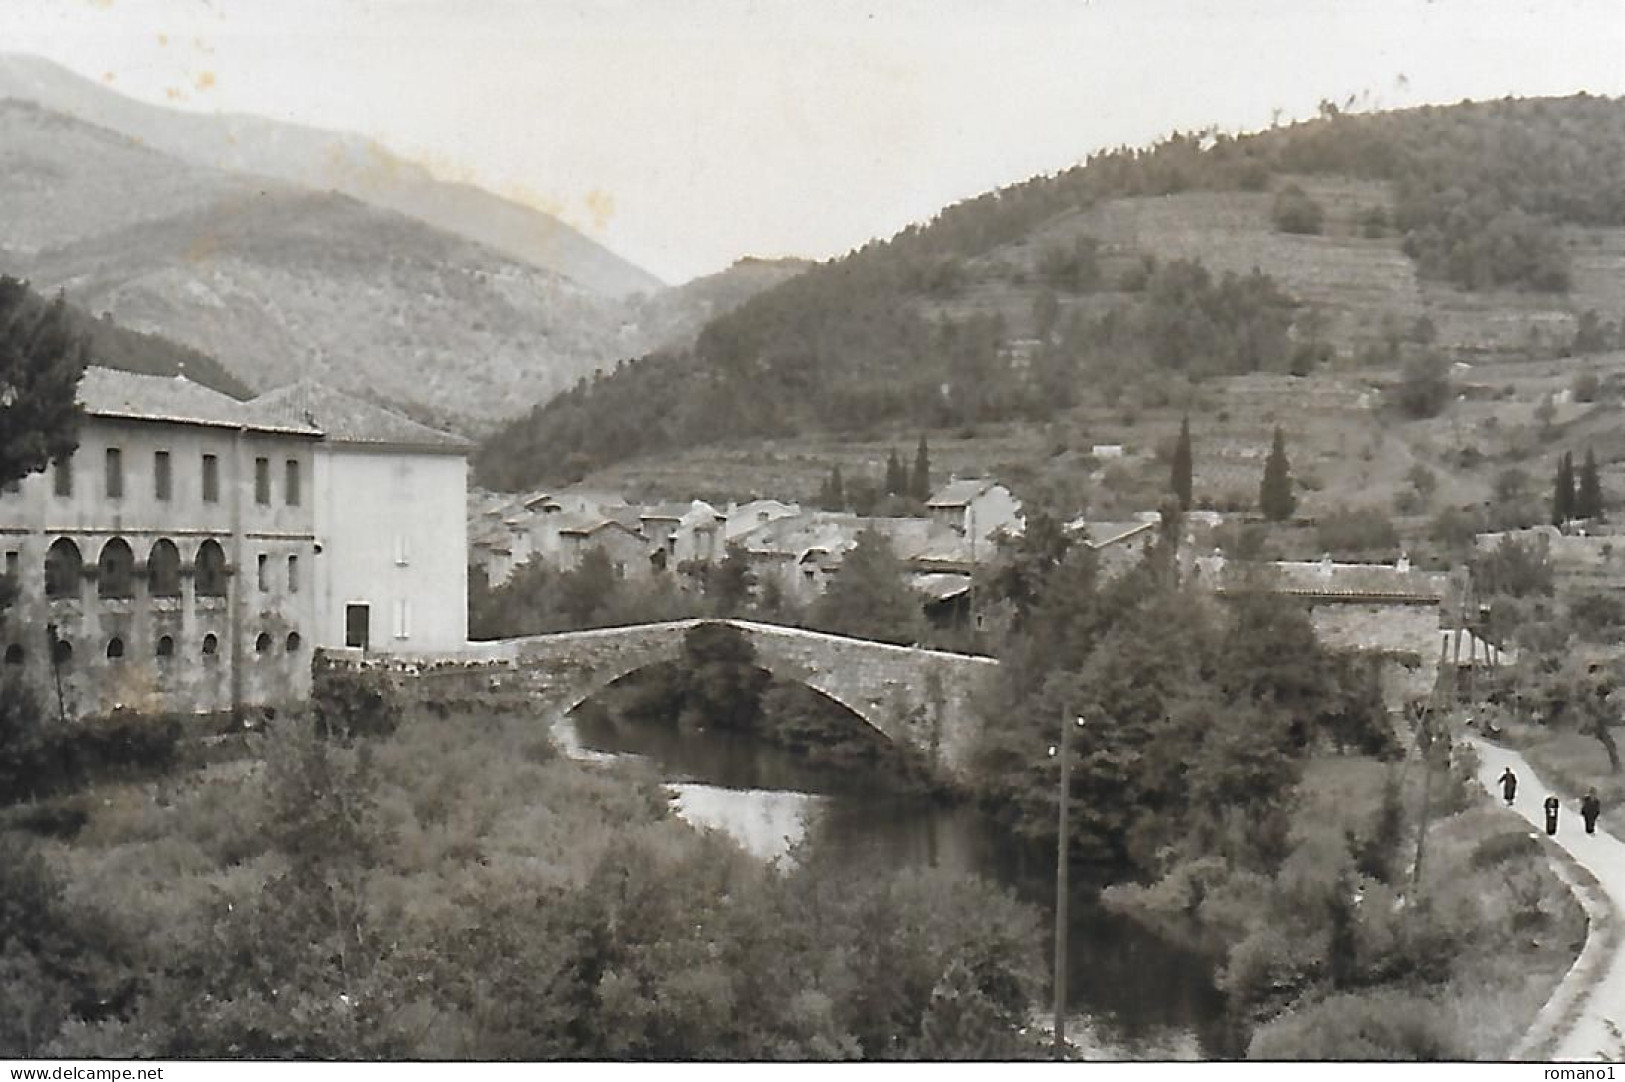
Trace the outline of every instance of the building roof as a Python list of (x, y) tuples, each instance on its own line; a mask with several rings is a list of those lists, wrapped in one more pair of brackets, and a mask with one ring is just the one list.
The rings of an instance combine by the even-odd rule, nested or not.
[[(1449, 586), (1447, 576), (1417, 571), (1402, 561), (1400, 565), (1356, 564), (1337, 563), (1324, 559), (1319, 561), (1281, 561), (1259, 565), (1265, 572), (1260, 584), (1270, 593), (1315, 599), (1383, 602), (1413, 604), (1441, 604)], [(1221, 555), (1196, 560), (1199, 573), (1221, 594), (1235, 591), (1242, 585), (1236, 578), (1236, 567), (1229, 567)]]
[(972, 501), (998, 485), (996, 480), (989, 478), (974, 478), (970, 479), (958, 479), (951, 481), (931, 497), (926, 505), (932, 508), (950, 508), (967, 506)]
[(574, 535), (589, 536), (607, 528), (617, 528), (641, 540), (642, 535), (636, 527), (614, 516), (600, 512), (568, 512), (560, 515), (557, 520), (557, 532), (561, 535)]
[(78, 399), (86, 412), (94, 416), (132, 419), (316, 436), (321, 434), (303, 425), (289, 425), (261, 415), (250, 405), (188, 379), (183, 375), (163, 376), (128, 372), (97, 366), (88, 366), (78, 388)]
[(259, 417), (273, 423), (320, 434), (334, 443), (391, 447), (464, 454), (472, 445), (462, 438), (424, 425), (402, 414), (310, 380), (303, 380), (263, 394), (248, 404)]
[(968, 593), (971, 587), (971, 577), (963, 574), (945, 573), (925, 573), (912, 576), (909, 583), (915, 591), (922, 594), (931, 602), (942, 602)]

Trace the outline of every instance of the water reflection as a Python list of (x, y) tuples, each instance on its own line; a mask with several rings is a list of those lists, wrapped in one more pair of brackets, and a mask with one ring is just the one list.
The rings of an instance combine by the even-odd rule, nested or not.
[[(568, 717), (558, 728), (560, 743), (570, 754), (601, 759), (629, 755), (650, 760), (667, 780), (676, 812), (697, 826), (725, 831), (750, 853), (765, 860), (782, 859), (806, 838), (850, 865), (878, 868), (929, 866), (993, 879), (1047, 914), (1053, 913), (1053, 853), (1019, 842), (972, 806), (944, 806), (927, 798), (890, 794), (885, 779), (863, 770), (813, 768), (787, 751), (745, 735), (718, 731), (679, 731), (676, 727), (620, 721), (602, 714)], [(1069, 902), (1068, 1035), (1094, 1059), (1224, 1058), (1236, 1054), (1238, 1041), (1225, 1017), (1223, 996), (1214, 987), (1211, 960), (1156, 936), (1135, 921), (1107, 910), (1096, 899), (1099, 884), (1078, 883)]]

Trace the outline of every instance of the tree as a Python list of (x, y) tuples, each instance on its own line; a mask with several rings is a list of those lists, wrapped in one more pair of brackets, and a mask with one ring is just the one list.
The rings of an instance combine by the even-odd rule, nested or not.
[(1603, 501), (1597, 464), (1592, 450), (1588, 447), (1579, 475), (1574, 509), (1577, 517), (1587, 519), (1600, 519), (1603, 514)]
[(846, 556), (824, 595), (813, 605), (813, 621), (818, 626), (838, 633), (902, 644), (916, 643), (923, 631), (923, 613), (920, 599), (904, 581), (904, 567), (885, 535), (870, 527), (858, 534), (855, 546)]
[(756, 582), (756, 576), (749, 563), (749, 558), (743, 546), (736, 541), (727, 544), (723, 560), (707, 567), (704, 580), (704, 590), (718, 615), (739, 616), (749, 601)]
[(61, 294), (48, 303), (41, 301), (23, 281), (0, 275), (0, 485), (9, 484), (70, 456), (76, 450), (82, 409), (77, 405), (77, 388), (89, 358), (84, 337), (74, 330), (66, 303)]
[(1405, 364), (1400, 381), (1394, 388), (1395, 402), (1404, 413), (1413, 418), (1422, 419), (1434, 416), (1440, 412), (1449, 398), (1451, 389), (1444, 359), (1437, 354), (1427, 353), (1412, 359)]
[(1289, 183), (1282, 188), (1275, 199), (1272, 211), (1272, 219), (1277, 229), (1283, 232), (1299, 234), (1318, 234), (1322, 231), (1325, 209), (1298, 185)]
[(1190, 510), (1192, 500), (1192, 485), (1193, 455), (1188, 413), (1182, 420), (1179, 436), (1173, 453), (1170, 470), (1170, 488), (1182, 511)]
[(894, 447), (889, 453), (886, 465), (885, 482), (885, 491), (887, 495), (901, 495), (906, 494), (908, 476)]
[(911, 495), (920, 500), (927, 500), (930, 496), (930, 459), (926, 437), (922, 432), (917, 448), (910, 480), (909, 491)]
[(1571, 453), (1566, 452), (1559, 457), (1555, 474), (1552, 507), (1552, 521), (1554, 525), (1561, 526), (1576, 516), (1576, 503), (1575, 480)]
[(1280, 427), (1275, 427), (1272, 448), (1266, 463), (1260, 487), (1260, 511), (1270, 521), (1284, 521), (1292, 515), (1297, 503), (1293, 488), (1294, 484), (1285, 448), (1284, 435)]
[(831, 511), (844, 510), (846, 501), (843, 479), (839, 465), (833, 466), (830, 474), (821, 487), (818, 496), (818, 502), (821, 509)]

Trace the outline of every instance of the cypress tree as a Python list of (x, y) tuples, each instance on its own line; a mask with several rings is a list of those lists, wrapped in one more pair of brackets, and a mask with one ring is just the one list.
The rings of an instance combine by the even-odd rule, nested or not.
[(1183, 418), (1178, 440), (1172, 456), (1170, 485), (1172, 493), (1177, 500), (1181, 510), (1189, 511), (1192, 501), (1192, 482), (1193, 456), (1188, 415)]
[(1290, 518), (1297, 504), (1282, 430), (1277, 426), (1274, 432), (1272, 449), (1266, 462), (1260, 488), (1260, 511), (1270, 521), (1283, 521)]
[(1552, 508), (1552, 523), (1559, 527), (1575, 516), (1575, 493), (1572, 454), (1565, 452), (1558, 460), (1554, 481)]
[(1578, 517), (1589, 519), (1601, 519), (1603, 511), (1603, 502), (1597, 465), (1593, 451), (1588, 448), (1580, 471), (1575, 506)]
[(885, 490), (888, 495), (899, 495), (904, 494), (907, 486), (907, 478), (905, 472), (895, 448), (892, 448), (889, 454), (886, 466), (885, 483)]
[(923, 501), (930, 498), (930, 468), (929, 451), (925, 435), (922, 433), (917, 447), (909, 489), (912, 496)]
[(830, 509), (838, 511), (845, 508), (845, 499), (844, 486), (839, 464), (833, 467), (830, 479)]

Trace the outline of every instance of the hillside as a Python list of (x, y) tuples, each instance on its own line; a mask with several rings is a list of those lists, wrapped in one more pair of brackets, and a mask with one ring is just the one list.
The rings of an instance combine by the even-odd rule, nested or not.
[(653, 298), (606, 299), (566, 278), (516, 262), (488, 248), (349, 197), (187, 164), (119, 134), (23, 102), (0, 100), (0, 185), (8, 194), (0, 228), (0, 271), (29, 279), (42, 291), (66, 290), (71, 302), (138, 330), (157, 333), (217, 358), (241, 383), (258, 390), (310, 376), (464, 431), (481, 431), (527, 402), (548, 397), (585, 375), (673, 339), (690, 339), (700, 322), (791, 273), (783, 268), (733, 271)]
[(468, 185), (438, 180), (420, 165), (400, 158), (369, 139), (250, 116), (196, 114), (150, 105), (128, 98), (40, 57), (0, 53), (0, 97), (32, 101), (48, 109), (127, 136), (170, 157), (215, 171), (268, 177), (318, 191), (333, 191), (416, 218), (438, 229), (486, 246), (530, 268), (562, 275), (589, 292), (611, 298), (656, 292), (664, 287), (659, 280), (550, 215)]
[(778, 438), (799, 433), (1048, 420), (1151, 379), (1203, 380), (1252, 373), (1388, 371), (1419, 354), (1480, 364), (1550, 357), (1571, 348), (1586, 314), (1617, 331), (1625, 297), (1625, 103), (1581, 96), (1559, 100), (1506, 101), (1363, 115), (1327, 110), (1315, 121), (1240, 137), (1208, 133), (1173, 137), (1152, 148), (1101, 153), (1076, 168), (981, 196), (762, 294), (704, 328), (693, 349), (652, 356), (538, 407), (491, 440), (478, 462), (483, 483), (501, 488), (567, 480), (623, 459), (731, 439)]

